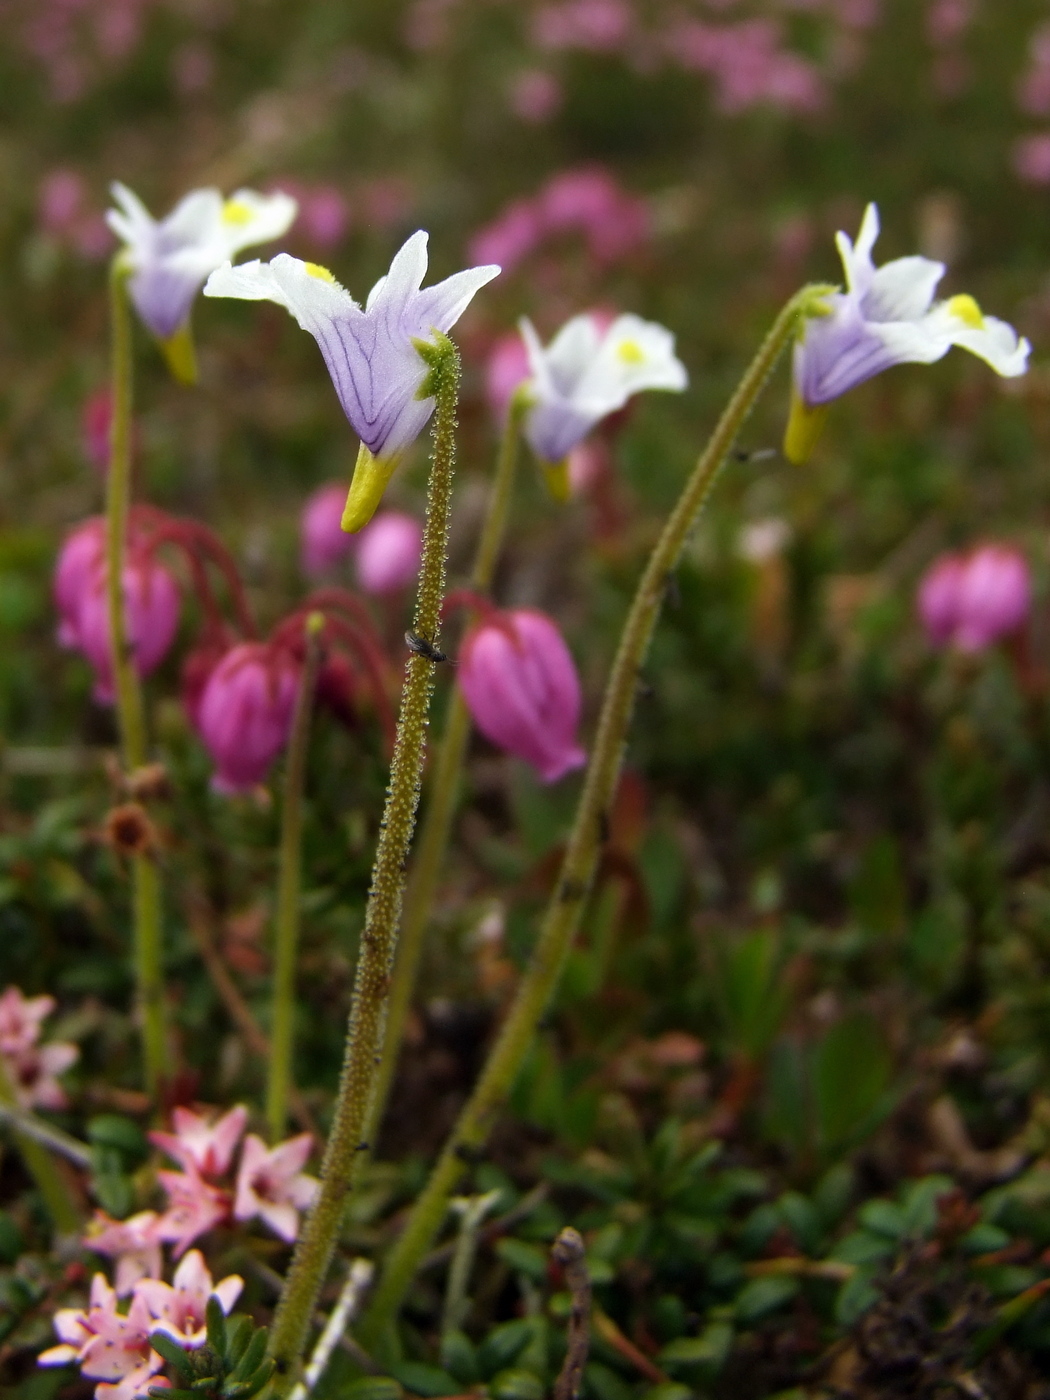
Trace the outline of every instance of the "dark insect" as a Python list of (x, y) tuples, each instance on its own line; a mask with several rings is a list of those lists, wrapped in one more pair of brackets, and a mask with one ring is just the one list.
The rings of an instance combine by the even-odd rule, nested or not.
[(732, 451), (730, 455), (733, 461), (744, 463), (758, 462), (771, 459), (777, 455), (776, 450), (772, 448), (756, 449), (751, 450), (738, 448)]
[(405, 640), (410, 650), (415, 654), (435, 663), (449, 662), (449, 658), (446, 653), (437, 648), (433, 643), (411, 631), (406, 631)]

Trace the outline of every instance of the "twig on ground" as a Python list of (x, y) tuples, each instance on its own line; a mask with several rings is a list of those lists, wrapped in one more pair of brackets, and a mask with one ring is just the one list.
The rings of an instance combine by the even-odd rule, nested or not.
[[(479, 1230), (476, 1241), (480, 1245), (488, 1245), (502, 1237), (515, 1225), (527, 1217), (550, 1195), (549, 1183), (541, 1182), (524, 1196), (518, 1203), (503, 1215), (490, 1222)], [(456, 1247), (456, 1240), (454, 1239), (430, 1252), (421, 1262), (420, 1271), (438, 1267), (451, 1261)]]
[(18, 1132), (48, 1148), (84, 1170), (90, 1170), (92, 1165), (92, 1153), (89, 1147), (61, 1130), (37, 1118), (31, 1113), (0, 1102), (0, 1122), (7, 1123)]
[(374, 1266), (370, 1261), (359, 1258), (352, 1263), (347, 1280), (316, 1344), (302, 1379), (291, 1392), (288, 1400), (305, 1400), (322, 1376), (329, 1362), (332, 1352), (343, 1338), (347, 1327), (358, 1311), (365, 1292), (370, 1284), (374, 1274)]

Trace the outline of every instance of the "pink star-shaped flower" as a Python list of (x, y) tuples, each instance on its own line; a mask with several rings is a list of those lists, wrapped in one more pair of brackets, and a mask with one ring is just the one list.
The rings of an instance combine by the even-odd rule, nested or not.
[(119, 1298), (130, 1294), (141, 1278), (159, 1278), (161, 1273), (161, 1253), (160, 1242), (156, 1232), (158, 1217), (155, 1211), (141, 1212), (123, 1221), (115, 1220), (99, 1209), (96, 1214), (83, 1241), (86, 1247), (97, 1253), (116, 1259), (115, 1289)]
[(182, 1107), (176, 1107), (171, 1114), (175, 1133), (149, 1132), (149, 1139), (186, 1170), (196, 1168), (203, 1177), (214, 1178), (222, 1176), (228, 1169), (247, 1122), (248, 1112), (244, 1106), (237, 1106), (216, 1120), (210, 1114), (199, 1114)]
[(311, 1205), (319, 1187), (319, 1181), (300, 1171), (312, 1149), (312, 1136), (306, 1132), (282, 1143), (271, 1150), (253, 1133), (245, 1138), (237, 1180), (234, 1215), (237, 1220), (248, 1220), (258, 1215), (279, 1237), (291, 1242), (297, 1238), (300, 1211)]
[(156, 1174), (169, 1196), (169, 1205), (158, 1221), (155, 1228), (158, 1239), (173, 1243), (173, 1256), (178, 1259), (194, 1240), (211, 1228), (229, 1217), (231, 1202), (230, 1193), (213, 1186), (203, 1180), (196, 1168), (188, 1166), (185, 1173), (160, 1171)]
[(147, 1389), (151, 1379), (163, 1368), (164, 1361), (150, 1346), (151, 1317), (145, 1299), (135, 1295), (127, 1315), (119, 1314), (117, 1295), (100, 1273), (93, 1278), (88, 1310), (62, 1309), (55, 1315), (54, 1326), (62, 1344), (43, 1352), (37, 1361), (43, 1366), (64, 1365), (77, 1360), (84, 1376), (101, 1382), (96, 1388), (96, 1400), (130, 1400)]
[(181, 1262), (170, 1285), (154, 1279), (141, 1280), (136, 1289), (136, 1298), (143, 1298), (150, 1314), (159, 1324), (159, 1328), (184, 1347), (195, 1348), (202, 1346), (206, 1339), (206, 1311), (208, 1300), (214, 1293), (227, 1316), (243, 1289), (243, 1278), (233, 1274), (213, 1285), (212, 1277), (199, 1250), (191, 1250)]

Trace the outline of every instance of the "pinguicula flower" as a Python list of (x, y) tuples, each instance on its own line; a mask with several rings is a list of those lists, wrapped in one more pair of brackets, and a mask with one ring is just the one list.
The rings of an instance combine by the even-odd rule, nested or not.
[(785, 455), (794, 463), (803, 463), (812, 451), (831, 401), (892, 366), (905, 363), (934, 363), (955, 346), (968, 350), (1005, 377), (1018, 376), (1026, 371), (1030, 345), (1008, 323), (983, 314), (973, 296), (962, 294), (934, 302), (935, 289), (946, 271), (944, 264), (919, 256), (903, 257), (876, 269), (871, 254), (880, 230), (876, 205), (868, 204), (855, 246), (843, 231), (835, 235), (846, 278), (846, 291), (830, 291), (815, 301), (813, 312), (805, 317), (794, 349), (792, 407), (784, 445)]
[(920, 581), (916, 599), (917, 611), (929, 639), (934, 646), (950, 646), (962, 652), (975, 653), (984, 650), (1017, 629), (1026, 621), (1031, 605), (1031, 579), (1027, 561), (1019, 551), (1007, 545), (985, 544), (966, 555), (946, 554), (936, 559)]
[(306, 1132), (268, 1149), (261, 1139), (251, 1133), (246, 1137), (237, 1179), (234, 1215), (236, 1219), (245, 1221), (257, 1216), (281, 1238), (291, 1243), (298, 1236), (299, 1212), (311, 1206), (319, 1187), (319, 1181), (301, 1171), (312, 1150), (312, 1136)]
[[(106, 589), (105, 526), (101, 518), (91, 518), (71, 532), (61, 548), (55, 570), (53, 590), (59, 614), (58, 640), (61, 646), (81, 652), (95, 670), (94, 698), (100, 703), (113, 703), (112, 652)], [(172, 574), (146, 551), (137, 548), (133, 532), (126, 558), (123, 579), (126, 629), (136, 671), (144, 678), (163, 661), (178, 631), (180, 592)]]
[(261, 643), (242, 643), (232, 648), (212, 671), (197, 705), (197, 728), (217, 767), (211, 782), (216, 791), (229, 795), (249, 791), (263, 781), (270, 766), (288, 740), (299, 681), (299, 669), (287, 653), (276, 654)]
[(243, 188), (226, 200), (217, 189), (200, 189), (187, 194), (165, 218), (157, 222), (130, 188), (115, 182), (111, 190), (118, 208), (107, 212), (109, 226), (125, 244), (123, 258), (128, 269), (128, 293), (143, 323), (157, 339), (176, 378), (191, 384), (197, 376), (190, 326), (190, 312), (194, 298), (209, 274), (247, 247), (267, 242), (285, 233), (296, 217), (297, 202), (280, 191), (266, 196)]
[(419, 571), (422, 547), (423, 528), (421, 522), (415, 517), (403, 512), (390, 510), (377, 514), (361, 533), (355, 561), (357, 578), (362, 589), (370, 594), (379, 595), (397, 592), (415, 582)]
[(529, 374), (524, 391), (530, 398), (524, 424), (524, 433), (539, 460), (551, 492), (560, 500), (568, 496), (567, 455), (601, 419), (624, 406), (632, 395), (646, 389), (681, 391), (688, 385), (688, 374), (674, 352), (674, 335), (664, 327), (631, 314), (621, 315), (605, 326), (592, 314), (581, 314), (566, 323), (547, 347), (543, 347), (530, 320), (523, 318), (520, 325), (528, 356)]
[(587, 756), (576, 740), (582, 702), (580, 682), (572, 656), (556, 624), (541, 611), (519, 609), (504, 613), (492, 610), (468, 632), (461, 649), (458, 676), (459, 687), (476, 726), (491, 742), (531, 764), (543, 782), (550, 783), (584, 764)]
[(267, 264), (257, 260), (235, 267), (227, 264), (211, 274), (204, 289), (205, 295), (273, 301), (282, 306), (317, 340), (342, 406), (362, 443), (341, 526), (353, 534), (371, 519), (397, 463), (427, 423), (436, 406), (433, 397), (419, 397), (429, 370), (416, 345), (452, 328), (479, 289), (499, 273), (497, 265), (464, 270), (429, 288), (420, 290), (428, 265), (426, 232), (413, 233), (394, 258), (388, 274), (375, 283), (363, 309), (326, 268), (281, 253)]
[(300, 561), (303, 572), (310, 577), (318, 577), (328, 572), (343, 561), (354, 545), (353, 539), (342, 530), (341, 521), (346, 495), (345, 487), (339, 483), (329, 482), (312, 493), (304, 505), (300, 519)]

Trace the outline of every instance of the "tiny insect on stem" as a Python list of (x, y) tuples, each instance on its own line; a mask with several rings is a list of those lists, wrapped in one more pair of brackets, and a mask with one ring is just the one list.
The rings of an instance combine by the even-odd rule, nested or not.
[(448, 663), (454, 665), (446, 653), (437, 648), (431, 641), (411, 631), (405, 631), (405, 641), (410, 650), (415, 654), (435, 663)]

